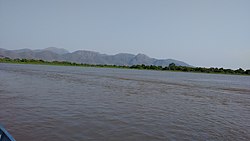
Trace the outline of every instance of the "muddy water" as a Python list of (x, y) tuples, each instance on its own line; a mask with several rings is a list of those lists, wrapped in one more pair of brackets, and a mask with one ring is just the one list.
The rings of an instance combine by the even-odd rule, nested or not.
[(0, 121), (18, 141), (59, 141), (77, 141), (81, 140), (118, 141), (138, 140), (145, 141), (186, 140), (250, 140), (250, 76), (242, 76), (190, 73), (135, 70), (98, 68), (33, 65), (0, 64)]

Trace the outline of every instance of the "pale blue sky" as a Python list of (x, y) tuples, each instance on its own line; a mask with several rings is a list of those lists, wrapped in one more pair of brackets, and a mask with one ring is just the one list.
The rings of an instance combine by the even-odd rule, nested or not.
[(54, 46), (66, 49), (70, 51), (81, 50), (90, 50), (108, 54), (114, 54), (122, 52), (135, 54), (139, 53), (143, 53), (155, 58), (169, 58), (181, 60), (195, 66), (235, 68), (239, 68), (250, 69), (250, 0), (0, 0), (0, 48), (11, 49), (19, 49), (23, 48), (38, 49)]

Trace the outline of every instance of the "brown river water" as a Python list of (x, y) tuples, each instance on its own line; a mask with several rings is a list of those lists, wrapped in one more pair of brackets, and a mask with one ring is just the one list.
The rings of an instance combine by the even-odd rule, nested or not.
[(98, 68), (33, 65), (0, 64), (0, 122), (14, 137), (18, 141), (132, 141), (170, 141), (189, 140), (250, 141), (250, 76), (190, 73), (120, 69)]

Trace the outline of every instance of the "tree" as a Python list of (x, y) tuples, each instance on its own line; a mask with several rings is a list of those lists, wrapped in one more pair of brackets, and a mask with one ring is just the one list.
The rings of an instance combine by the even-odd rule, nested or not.
[(235, 73), (242, 74), (244, 73), (244, 70), (242, 68), (238, 68), (240, 69), (235, 70)]
[(174, 63), (170, 63), (169, 66), (170, 71), (171, 70), (175, 70), (176, 66)]
[(245, 73), (246, 74), (250, 75), (250, 70), (246, 70)]

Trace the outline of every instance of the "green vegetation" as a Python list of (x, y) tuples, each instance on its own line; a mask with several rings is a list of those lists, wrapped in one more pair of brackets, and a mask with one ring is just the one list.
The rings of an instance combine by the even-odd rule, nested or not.
[(63, 61), (47, 61), (43, 60), (29, 59), (11, 59), (7, 57), (3, 58), (0, 58), (0, 63), (6, 63), (23, 64), (31, 64), (46, 65), (50, 65), (67, 66), (74, 66), (91, 67), (97, 67), (114, 68), (129, 68), (128, 66), (124, 66), (110, 65), (93, 64), (87, 64), (71, 62)]
[(159, 66), (155, 66), (135, 65), (134, 65), (129, 68), (141, 69), (158, 70), (164, 70), (175, 71), (188, 72), (192, 72), (209, 73), (213, 73), (228, 74), (245, 75), (250, 75), (250, 70), (244, 70), (240, 68), (236, 70), (227, 69), (221, 68), (212, 68), (196, 67), (191, 67), (181, 66), (177, 66), (173, 63), (172, 62), (169, 66), (163, 67)]
[(4, 58), (0, 58), (0, 63), (10, 63), (27, 64), (31, 64), (50, 65), (71, 66), (93, 67), (97, 67), (114, 68), (118, 68), (137, 69), (152, 70), (171, 71), (191, 72), (210, 73), (230, 74), (243, 75), (250, 75), (250, 70), (244, 70), (240, 68), (236, 70), (227, 69), (221, 68), (213, 68), (195, 67), (177, 66), (173, 63), (169, 64), (170, 65), (165, 67), (159, 66), (150, 65), (148, 66), (143, 64), (139, 65), (127, 66), (107, 65), (93, 64), (82, 64), (72, 62), (62, 61), (53, 61), (51, 62), (42, 60), (28, 59), (11, 59), (6, 57)]

